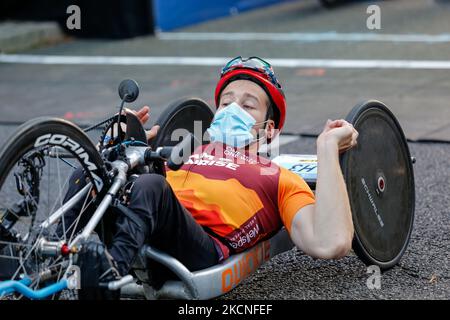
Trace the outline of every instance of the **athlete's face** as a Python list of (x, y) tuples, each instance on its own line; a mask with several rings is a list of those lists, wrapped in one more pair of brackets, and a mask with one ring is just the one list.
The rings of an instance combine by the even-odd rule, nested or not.
[(256, 120), (256, 125), (252, 128), (257, 131), (266, 128), (267, 134), (270, 135), (274, 126), (273, 120), (268, 120), (267, 126), (263, 123), (266, 119), (269, 103), (269, 99), (266, 93), (260, 86), (253, 82), (248, 80), (236, 80), (227, 85), (223, 91), (220, 98), (219, 107), (217, 111), (221, 110), (230, 104), (234, 102), (238, 104)]

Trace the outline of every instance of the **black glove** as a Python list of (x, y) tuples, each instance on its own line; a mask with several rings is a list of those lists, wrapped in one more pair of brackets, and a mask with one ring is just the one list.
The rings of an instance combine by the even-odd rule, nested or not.
[(80, 252), (78, 253), (77, 262), (80, 268), (81, 276), (81, 289), (90, 288), (96, 288), (100, 287), (100, 283), (107, 283), (122, 278), (118, 271), (117, 265), (112, 257), (108, 252), (104, 244), (99, 242), (91, 241), (84, 244)]

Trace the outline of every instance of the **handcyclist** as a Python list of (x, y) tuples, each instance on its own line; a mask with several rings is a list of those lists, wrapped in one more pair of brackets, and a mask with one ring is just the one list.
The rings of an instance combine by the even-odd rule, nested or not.
[[(156, 174), (141, 174), (132, 186), (127, 208), (135, 215), (135, 220), (124, 214), (118, 217), (111, 247), (106, 248), (101, 242), (88, 242), (79, 254), (83, 286), (97, 286), (99, 282), (108, 281), (127, 274), (140, 248), (146, 243), (169, 254), (177, 259), (192, 271), (215, 265), (232, 254), (240, 252), (273, 235), (284, 226), (287, 230), (294, 244), (305, 253), (315, 258), (334, 259), (344, 257), (350, 249), (354, 231), (351, 212), (345, 184), (339, 163), (339, 154), (355, 146), (358, 134), (351, 124), (343, 120), (328, 120), (317, 140), (318, 173), (315, 196), (302, 178), (286, 169), (277, 166), (267, 159), (257, 155), (262, 144), (271, 142), (284, 126), (286, 117), (286, 102), (284, 93), (269, 63), (257, 57), (245, 59), (238, 57), (228, 62), (222, 69), (221, 76), (215, 90), (215, 103), (217, 110), (208, 132), (211, 143), (197, 149), (188, 161), (177, 171), (168, 171), (166, 178)], [(73, 196), (83, 185), (82, 173), (79, 169), (72, 178), (66, 200)], [(143, 124), (149, 119), (149, 108), (145, 106), (136, 113)], [(156, 274), (164, 279), (166, 270), (155, 265)], [(158, 127), (153, 127), (148, 133), (149, 140), (156, 135)], [(81, 205), (73, 207), (69, 215), (76, 217)], [(263, 168), (274, 168), (270, 174), (263, 173)]]

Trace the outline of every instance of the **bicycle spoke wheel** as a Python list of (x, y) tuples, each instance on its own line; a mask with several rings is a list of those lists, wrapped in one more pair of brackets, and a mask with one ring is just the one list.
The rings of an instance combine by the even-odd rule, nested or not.
[[(71, 241), (82, 226), (82, 220), (95, 205), (96, 196), (102, 191), (106, 180), (106, 175), (102, 160), (93, 143), (78, 127), (64, 120), (47, 118), (40, 118), (28, 122), (21, 126), (0, 151), (0, 280), (14, 280), (27, 279), (30, 289), (42, 288), (61, 279), (70, 265), (73, 254), (67, 244)], [(68, 210), (71, 197), (67, 193), (70, 184), (85, 184), (81, 191), (75, 192), (77, 210)], [(21, 294), (4, 292), (0, 299), (10, 299), (21, 298)], [(76, 171), (84, 173), (81, 178), (76, 176)]]

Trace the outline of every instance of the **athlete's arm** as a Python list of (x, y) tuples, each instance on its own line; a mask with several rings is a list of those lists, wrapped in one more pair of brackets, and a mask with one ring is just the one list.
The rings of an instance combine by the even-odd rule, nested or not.
[(317, 140), (318, 173), (316, 185), (316, 203), (302, 208), (297, 212), (292, 221), (291, 230), (291, 238), (297, 247), (312, 257), (326, 259), (336, 259), (344, 256), (350, 251), (354, 231), (350, 206), (346, 187), (339, 163), (339, 154), (355, 146), (358, 134), (351, 124), (343, 120), (327, 121), (327, 125)]

